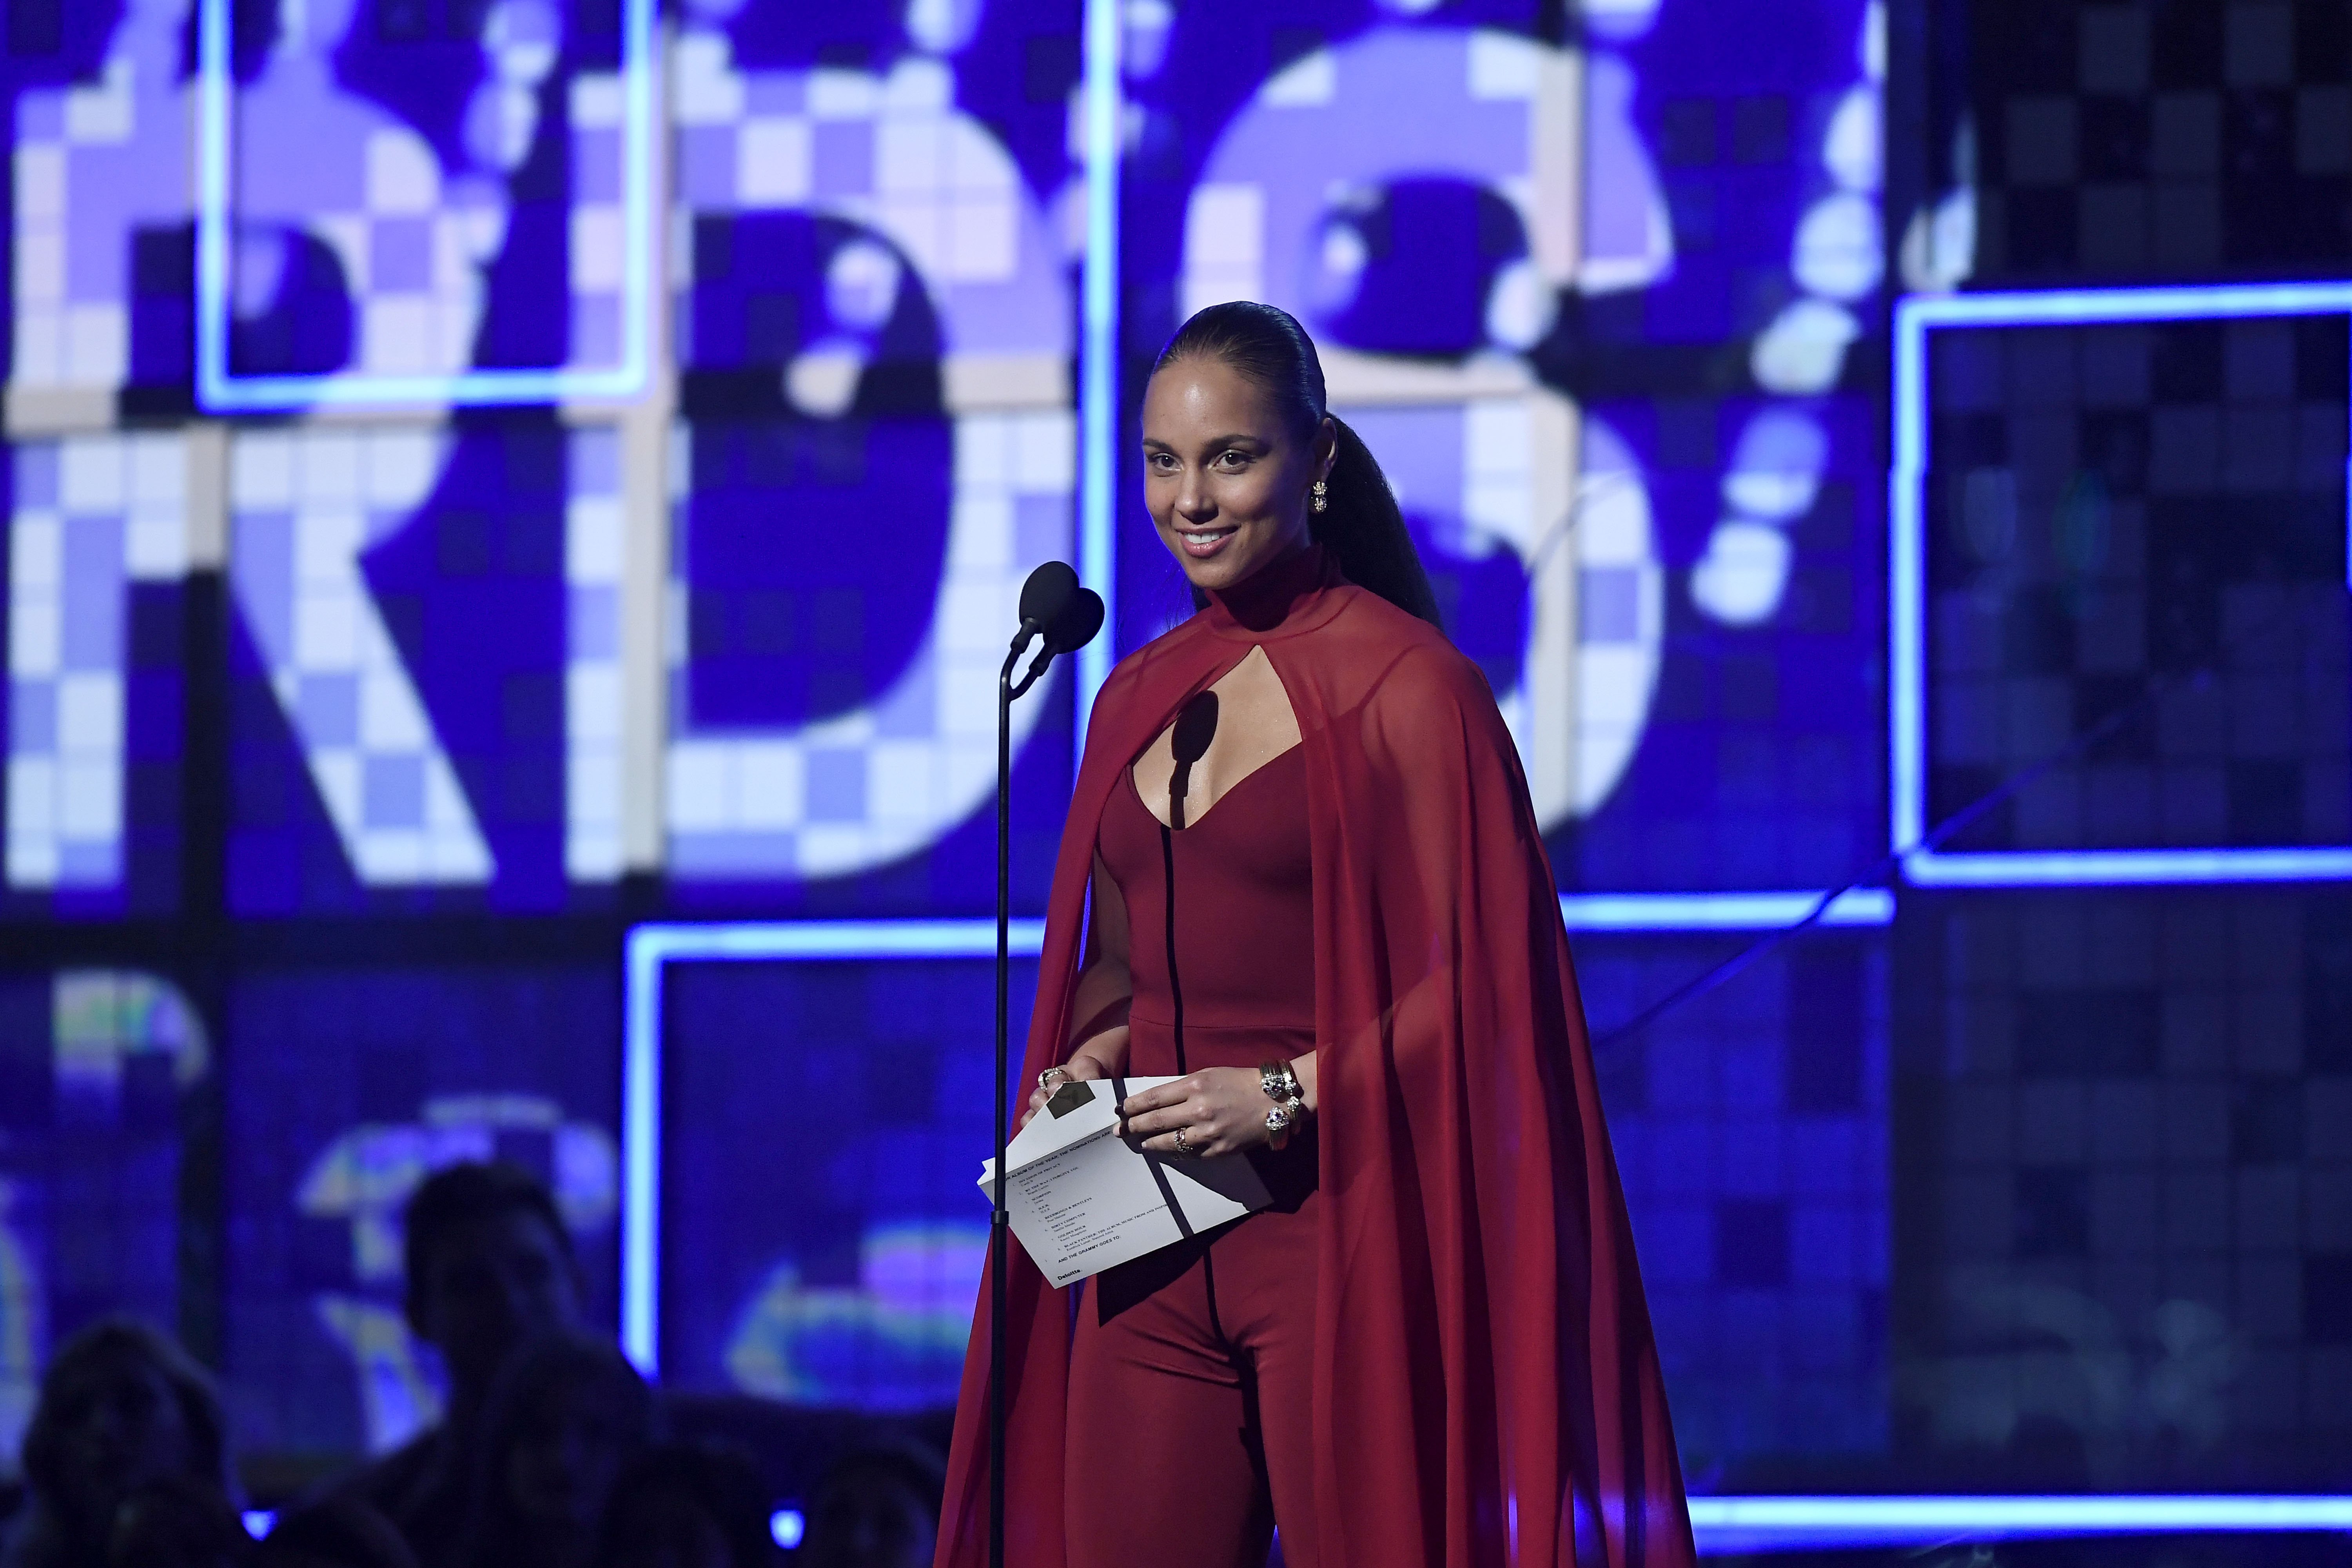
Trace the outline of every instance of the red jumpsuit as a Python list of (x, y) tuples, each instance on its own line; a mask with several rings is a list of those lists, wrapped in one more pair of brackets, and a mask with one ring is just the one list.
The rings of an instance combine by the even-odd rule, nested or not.
[[(1311, 1126), (1282, 1149), (1252, 1155), (1274, 1198), (1265, 1210), (1097, 1276), (1079, 1307), (1068, 1393), (1065, 1518), (1070, 1568), (1255, 1568), (1265, 1562), (1271, 1531), (1280, 1520), (1286, 1568), (1316, 1568), (1312, 1403), (1317, 1279), (1318, 1155)], [(1251, 1068), (1315, 1050), (1314, 963), (1310, 867), (1303, 751), (1294, 746), (1233, 785), (1188, 827), (1171, 832), (1148, 812), (1129, 777), (1106, 807), (1097, 847), (1127, 908), (1132, 985), (1129, 1074), (1176, 1075), (1212, 1066)]]

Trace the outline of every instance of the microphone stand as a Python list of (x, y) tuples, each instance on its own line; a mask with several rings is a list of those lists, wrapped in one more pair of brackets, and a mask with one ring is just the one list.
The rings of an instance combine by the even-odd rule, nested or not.
[(1035, 620), (1024, 620), (1000, 672), (998, 696), (995, 1011), (995, 1148), (989, 1278), (991, 1281), (989, 1422), (991, 1496), (989, 1558), (991, 1568), (1004, 1568), (1005, 1448), (1006, 1275), (1009, 1221), (1005, 1188), (1009, 1117), (1009, 1051), (1010, 788), (1012, 703), (1038, 679), (1055, 652), (1050, 639), (1024, 677), (1015, 686), (1013, 674), (1024, 651), (1039, 628)]

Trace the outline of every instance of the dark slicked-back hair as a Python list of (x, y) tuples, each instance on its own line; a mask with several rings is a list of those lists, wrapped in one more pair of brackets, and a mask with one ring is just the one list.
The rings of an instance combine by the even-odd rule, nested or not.
[(549, 1188), (532, 1172), (509, 1161), (457, 1163), (435, 1173), (418, 1186), (404, 1208), (404, 1262), (409, 1291), (422, 1289), (436, 1252), (458, 1225), (508, 1212), (522, 1212), (541, 1219), (562, 1256), (572, 1258), (572, 1240)]
[[(1310, 442), (1325, 417), (1331, 417), (1337, 435), (1337, 452), (1328, 479), (1327, 510), (1309, 513), (1311, 536), (1332, 552), (1346, 578), (1435, 626), (1442, 625), (1433, 590), (1384, 475), (1365, 444), (1347, 424), (1328, 413), (1324, 374), (1313, 342), (1295, 317), (1276, 307), (1252, 301), (1234, 301), (1206, 307), (1187, 320), (1160, 353), (1153, 373), (1182, 360), (1206, 358), (1221, 361), (1270, 394), (1293, 434)], [(1206, 601), (1195, 591), (1196, 605)]]

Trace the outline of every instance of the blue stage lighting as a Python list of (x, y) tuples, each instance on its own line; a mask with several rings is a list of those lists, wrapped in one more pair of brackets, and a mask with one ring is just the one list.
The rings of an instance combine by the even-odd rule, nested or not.
[[(1824, 889), (1734, 893), (1567, 894), (1559, 899), (1565, 921), (1572, 931), (1760, 931), (1793, 925), (1808, 917), (1828, 894)], [(1855, 888), (1839, 892), (1821, 916), (1819, 923), (1830, 926), (1883, 926), (1893, 922), (1895, 896), (1887, 889)]]
[[(664, 966), (672, 962), (819, 961), (993, 957), (996, 929), (992, 919), (713, 923), (637, 926), (628, 933), (625, 952), (622, 1139), (622, 1349), (647, 1377), (658, 1369), (658, 1254), (662, 993)], [(1013, 921), (1009, 943), (1015, 957), (1035, 957), (1042, 948), (1043, 920)]]
[(234, 375), (228, 366), (231, 208), (230, 184), (232, 100), (236, 89), (230, 61), (231, 0), (199, 0), (199, 108), (195, 320), (198, 402), (208, 413), (233, 414), (357, 406), (375, 408), (551, 404), (574, 399), (627, 399), (640, 395), (647, 384), (653, 296), (653, 162), (655, 151), (655, 0), (624, 0), (622, 60), (624, 102), (622, 345), (619, 365), (601, 369), (488, 368), (447, 374), (406, 375), (332, 374)]
[(2327, 1531), (2352, 1530), (2352, 1497), (2221, 1495), (1694, 1497), (1689, 1500), (1692, 1523), (1703, 1555), (1782, 1551), (1910, 1546), (2019, 1538), (2116, 1534)]
[(1082, 583), (1103, 597), (1105, 630), (1076, 654), (1076, 729), (1083, 735), (1093, 701), (1116, 659), (1116, 503), (1119, 418), (1118, 301), (1119, 174), (1123, 146), (1120, 81), (1121, 8), (1118, 0), (1085, 0), (1083, 92), (1086, 132), (1086, 249), (1082, 272), (1081, 352), (1079, 402), (1081, 490), (1077, 566)]
[[(646, 924), (632, 929), (625, 941), (622, 1112), (622, 1347), (646, 1376), (657, 1372), (663, 970), (671, 962), (844, 962), (938, 958), (988, 959), (994, 953), (994, 924), (988, 919)], [(1568, 895), (1559, 901), (1570, 929), (1597, 931), (1721, 931), (1763, 930), (1794, 924), (1818, 906), (1826, 890), (1738, 894)], [(1829, 926), (1880, 926), (1893, 921), (1895, 898), (1885, 889), (1854, 889), (1839, 894), (1822, 919)], [(1031, 917), (1012, 922), (1010, 949), (1015, 957), (1034, 958), (1042, 950), (1044, 921)]]
[[(1890, 473), (1890, 732), (1891, 837), (1907, 879), (1920, 884), (1960, 887), (2284, 881), (2352, 879), (2352, 847), (2122, 850), (2092, 852), (1975, 851), (1954, 853), (1918, 847), (1927, 832), (1926, 734), (1926, 481), (1929, 463), (1927, 341), (1930, 331), (1958, 328), (2055, 326), (2352, 314), (2352, 282), (2202, 285), (1909, 297), (1896, 301), (1894, 327), (1894, 457)], [(2347, 552), (2352, 559), (2352, 516), (2347, 516)]]

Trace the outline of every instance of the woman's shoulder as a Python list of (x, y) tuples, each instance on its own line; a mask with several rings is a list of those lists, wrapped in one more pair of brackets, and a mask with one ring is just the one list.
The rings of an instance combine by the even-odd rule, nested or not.
[(1483, 671), (1437, 627), (1367, 589), (1349, 584), (1342, 589), (1350, 600), (1332, 627), (1362, 647), (1364, 662), (1377, 666), (1377, 676), (1367, 696), (1373, 700), (1467, 705), (1475, 710), (1494, 710), (1495, 697)]
[(1116, 700), (1150, 683), (1156, 675), (1187, 658), (1207, 636), (1204, 617), (1196, 614), (1180, 621), (1114, 662), (1097, 698), (1097, 709), (1104, 700)]
[(1187, 671), (1203, 634), (1201, 616), (1195, 616), (1179, 623), (1116, 661), (1097, 694), (1087, 721), (1089, 736), (1108, 719), (1122, 712), (1128, 705), (1147, 696), (1157, 680), (1166, 679), (1171, 671)]

